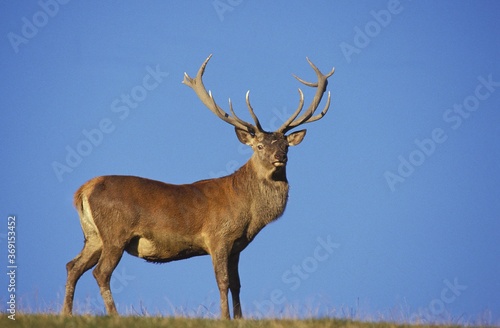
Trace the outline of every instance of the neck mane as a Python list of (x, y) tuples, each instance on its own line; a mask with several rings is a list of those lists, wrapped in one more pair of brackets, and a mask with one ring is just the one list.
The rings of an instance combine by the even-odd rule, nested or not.
[(250, 160), (234, 173), (227, 177), (232, 179), (232, 185), (234, 190), (243, 197), (247, 198), (250, 209), (251, 216), (248, 231), (249, 237), (253, 238), (264, 226), (280, 217), (283, 213), (287, 203), (289, 186), (286, 177), (286, 170), (284, 166), (272, 172), (268, 172), (264, 173), (256, 167), (256, 160), (253, 156)]

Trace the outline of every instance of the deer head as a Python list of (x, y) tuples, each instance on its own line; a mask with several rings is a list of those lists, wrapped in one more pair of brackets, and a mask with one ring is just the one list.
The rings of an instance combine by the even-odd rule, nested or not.
[(316, 93), (311, 103), (304, 113), (299, 117), (304, 105), (304, 98), (302, 90), (299, 87), (298, 91), (300, 96), (299, 105), (295, 112), (283, 124), (277, 131), (273, 132), (264, 131), (250, 103), (249, 96), (249, 90), (246, 94), (246, 103), (254, 124), (249, 123), (239, 118), (235, 113), (230, 98), (229, 101), (229, 108), (232, 115), (225, 112), (222, 108), (218, 106), (213, 97), (211, 92), (206, 90), (202, 80), (205, 69), (212, 56), (211, 54), (203, 63), (197, 73), (196, 78), (191, 78), (185, 72), (183, 83), (192, 88), (203, 103), (209, 109), (222, 120), (234, 126), (239, 142), (251, 146), (254, 152), (252, 159), (259, 161), (259, 166), (267, 174), (276, 175), (276, 173), (284, 172), (286, 166), (288, 147), (298, 145), (303, 139), (306, 133), (306, 129), (290, 133), (286, 135), (288, 131), (301, 125), (319, 120), (325, 115), (329, 108), (330, 102), (330, 92), (328, 92), (327, 101), (322, 111), (318, 114), (313, 116), (320, 103), (328, 83), (327, 79), (334, 73), (334, 68), (326, 75), (322, 74), (318, 68), (307, 58), (306, 59), (317, 75), (318, 81), (314, 83), (305, 81), (294, 75), (296, 79), (307, 86), (316, 88)]

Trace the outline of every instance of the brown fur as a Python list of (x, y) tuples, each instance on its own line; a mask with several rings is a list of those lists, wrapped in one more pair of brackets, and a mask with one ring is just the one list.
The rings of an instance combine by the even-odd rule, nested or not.
[(284, 212), (288, 197), (288, 184), (286, 176), (286, 168), (288, 147), (298, 145), (304, 138), (306, 131), (302, 130), (286, 135), (287, 131), (302, 124), (316, 121), (322, 118), (330, 106), (330, 93), (325, 107), (320, 114), (313, 116), (327, 87), (327, 78), (333, 74), (334, 70), (325, 75), (308, 59), (318, 78), (318, 83), (311, 83), (297, 78), (301, 83), (317, 89), (312, 103), (302, 115), (298, 116), (303, 106), (303, 92), (299, 89), (300, 101), (296, 112), (274, 133), (264, 132), (251, 106), (247, 92), (246, 102), (256, 125), (243, 121), (235, 115), (231, 106), (232, 116), (223, 111), (203, 86), (202, 77), (210, 56), (202, 64), (195, 79), (185, 74), (184, 83), (193, 89), (200, 99), (215, 115), (236, 128), (236, 134), (241, 143), (251, 146), (254, 152), (249, 161), (233, 174), (222, 178), (199, 181), (191, 184), (175, 185), (132, 176), (103, 176), (92, 179), (80, 187), (75, 194), (74, 203), (77, 209), (85, 239), (83, 250), (66, 265), (68, 275), (62, 314), (68, 315), (72, 313), (74, 294), (76, 283), (83, 273), (95, 266), (93, 273), (99, 287), (108, 315), (118, 314), (110, 289), (111, 274), (125, 252), (152, 262), (168, 262), (203, 255), (211, 255), (220, 295), (221, 317), (230, 319), (227, 290), (231, 290), (234, 318), (241, 318), (240, 285), (238, 266), (240, 253), (266, 225), (280, 217)]
[[(245, 140), (254, 148), (264, 145), (264, 150), (257, 150), (248, 162), (233, 174), (222, 178), (199, 181), (191, 184), (175, 185), (133, 176), (103, 176), (94, 178), (80, 187), (75, 194), (74, 203), (79, 213), (85, 240), (84, 249), (76, 258), (67, 264), (68, 276), (63, 314), (71, 314), (76, 282), (85, 271), (97, 264), (93, 274), (100, 288), (108, 314), (117, 314), (109, 287), (110, 278), (124, 251), (151, 262), (168, 262), (203, 255), (211, 255), (221, 296), (222, 316), (229, 317), (227, 294), (229, 288), (233, 297), (234, 317), (242, 317), (239, 296), (240, 284), (238, 270), (239, 253), (251, 242), (263, 227), (280, 217), (284, 212), (288, 196), (288, 183), (286, 177), (286, 167), (288, 140), (283, 134), (264, 133), (254, 137), (249, 134)], [(283, 162), (282, 166), (274, 166), (277, 159)], [(300, 141), (306, 131), (298, 131)]]

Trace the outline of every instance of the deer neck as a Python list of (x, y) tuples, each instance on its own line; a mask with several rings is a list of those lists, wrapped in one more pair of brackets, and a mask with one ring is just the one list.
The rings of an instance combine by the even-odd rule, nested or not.
[(286, 177), (285, 167), (281, 167), (279, 170), (265, 174), (259, 167), (255, 158), (252, 157), (249, 161), (233, 174), (233, 186), (238, 194), (248, 197), (249, 210), (250, 214), (247, 235), (251, 239), (267, 224), (279, 218), (283, 213), (287, 204), (289, 186)]

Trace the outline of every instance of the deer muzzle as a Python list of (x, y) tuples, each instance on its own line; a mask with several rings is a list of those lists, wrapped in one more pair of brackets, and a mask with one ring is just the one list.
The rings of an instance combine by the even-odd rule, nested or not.
[(282, 152), (274, 154), (274, 158), (277, 160), (273, 162), (273, 164), (276, 168), (277, 167), (285, 166), (287, 162), (287, 154), (283, 152)]

